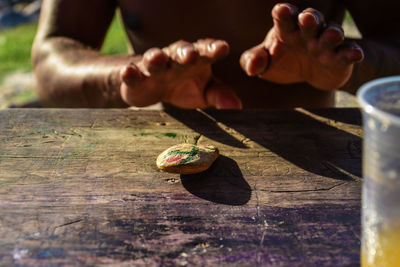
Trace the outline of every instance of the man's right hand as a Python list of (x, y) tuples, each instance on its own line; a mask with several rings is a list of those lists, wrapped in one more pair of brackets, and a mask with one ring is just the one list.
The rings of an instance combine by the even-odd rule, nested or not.
[(158, 102), (164, 102), (169, 103), (178, 107), (191, 109), (196, 108), (216, 107), (218, 109), (240, 109), (242, 105), (240, 100), (232, 90), (214, 78), (212, 74), (211, 64), (216, 61), (226, 56), (229, 52), (229, 46), (225, 41), (210, 39), (201, 39), (194, 43), (179, 41), (174, 43), (169, 46), (162, 49), (158, 48), (151, 48), (144, 53), (142, 58), (138, 63), (125, 66), (120, 70), (120, 76), (122, 81), (121, 88), (121, 98), (129, 105), (142, 107), (154, 104)]

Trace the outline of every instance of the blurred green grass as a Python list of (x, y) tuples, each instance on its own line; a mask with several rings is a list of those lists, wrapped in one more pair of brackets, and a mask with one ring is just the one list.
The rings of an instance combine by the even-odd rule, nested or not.
[(103, 46), (101, 51), (105, 54), (109, 55), (118, 54), (125, 54), (129, 52), (129, 48), (128, 39), (124, 30), (124, 28), (121, 22), (119, 15), (117, 15), (114, 19), (105, 39)]
[[(12, 105), (21, 106), (37, 99), (34, 89), (33, 82), (23, 83), (17, 80), (26, 80), (26, 76), (31, 77), (30, 74), (32, 72), (31, 53), (31, 49), (37, 28), (37, 23), (23, 25), (7, 30), (0, 30), (0, 108), (8, 107)], [(128, 40), (122, 25), (119, 15), (115, 15), (106, 37), (102, 48), (102, 52), (107, 55), (118, 54), (125, 54), (129, 52)], [(14, 74), (17, 72), (20, 76)], [(10, 77), (13, 77), (10, 83)]]
[(19, 70), (22, 72), (32, 71), (32, 66), (30, 60), (30, 51), (34, 36), (36, 31), (37, 25), (35, 24), (28, 24), (12, 29), (0, 32), (0, 82), (7, 73), (12, 71)]
[[(37, 23), (33, 24), (25, 24), (12, 29), (0, 31), (0, 82), (3, 80), (4, 76), (11, 72), (17, 71), (26, 72), (32, 71), (31, 56), (31, 48), (37, 28)], [(106, 54), (123, 54), (128, 52), (127, 38), (120, 21), (119, 16), (115, 16), (111, 26), (107, 34), (102, 50)]]

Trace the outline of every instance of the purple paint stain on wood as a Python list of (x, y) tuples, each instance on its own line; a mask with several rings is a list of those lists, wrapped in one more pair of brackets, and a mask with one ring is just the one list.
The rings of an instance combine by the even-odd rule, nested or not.
[(203, 208), (193, 208), (187, 196), (184, 202), (182, 196), (172, 197), (173, 205), (163, 202), (153, 203), (154, 195), (140, 194), (141, 202), (131, 201), (125, 203), (132, 209), (114, 210), (107, 210), (108, 223), (104, 225), (97, 221), (87, 220), (79, 235), (86, 238), (81, 240), (83, 247), (90, 247), (94, 237), (105, 245), (93, 247), (90, 252), (98, 257), (109, 255), (121, 261), (133, 259), (150, 260), (156, 255), (161, 259), (164, 265), (177, 265), (182, 258), (181, 253), (188, 255), (185, 259), (189, 265), (218, 264), (223, 267), (232, 264), (243, 266), (286, 264), (297, 266), (317, 264), (326, 265), (350, 265), (359, 263), (359, 253), (360, 211), (357, 205), (344, 208), (340, 205), (307, 205), (291, 208), (269, 207), (252, 207), (238, 206), (228, 209), (221, 205), (202, 204)]
[(57, 258), (62, 258), (66, 257), (66, 252), (64, 249), (60, 248), (50, 248), (52, 249), (48, 249), (33, 251), (33, 253), (38, 259)]

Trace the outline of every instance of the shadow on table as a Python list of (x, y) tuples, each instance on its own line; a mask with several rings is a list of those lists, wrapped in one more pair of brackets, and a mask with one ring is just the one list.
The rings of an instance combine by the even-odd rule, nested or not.
[(217, 203), (229, 205), (244, 205), (250, 200), (251, 194), (251, 189), (248, 183), (244, 179), (240, 169), (235, 161), (227, 157), (220, 155), (211, 167), (206, 171), (201, 173), (188, 175), (181, 175), (181, 181), (183, 186), (191, 193), (203, 199)]
[[(295, 165), (305, 170), (315, 174), (341, 180), (353, 180), (361, 177), (361, 150), (362, 138), (322, 122), (297, 110), (288, 110), (286, 111), (250, 112), (244, 112), (241, 119), (236, 113), (234, 117), (220, 112), (209, 111), (209, 115), (228, 126), (234, 129), (255, 142)], [(350, 121), (358, 118), (356, 113), (342, 111), (341, 121)], [(324, 114), (330, 114), (329, 118), (335, 118), (335, 112), (333, 109), (329, 110), (312, 110), (311, 112), (320, 116), (324, 116)]]
[(9, 107), (10, 108), (44, 108), (44, 105), (38, 100), (34, 100), (20, 105), (11, 104)]
[(222, 129), (217, 123), (217, 122), (210, 117), (206, 113), (202, 111), (192, 110), (184, 110), (180, 109), (170, 106), (165, 106), (165, 112), (185, 125), (198, 133), (218, 142), (235, 147), (240, 148), (246, 148), (246, 146), (235, 138)]
[[(273, 111), (218, 111), (214, 110), (198, 111), (188, 111), (168, 111), (169, 114), (197, 132), (213, 140), (239, 148), (247, 147), (219, 127), (217, 121), (236, 131), (302, 169), (315, 174), (341, 180), (353, 180), (361, 177), (361, 138), (350, 133), (324, 123), (297, 110)], [(309, 110), (313, 114), (338, 121), (360, 125), (360, 112), (355, 109), (324, 109), (322, 110)]]
[(337, 121), (349, 124), (361, 126), (362, 124), (362, 120), (361, 113), (360, 109), (356, 108), (339, 108), (335, 109), (313, 109), (307, 110), (310, 112), (316, 115), (336, 121)]

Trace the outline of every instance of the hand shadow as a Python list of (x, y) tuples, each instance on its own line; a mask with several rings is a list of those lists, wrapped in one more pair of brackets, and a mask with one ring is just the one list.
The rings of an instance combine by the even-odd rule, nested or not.
[(201, 173), (188, 175), (181, 175), (181, 181), (184, 188), (194, 195), (206, 200), (221, 204), (232, 205), (245, 205), (250, 200), (251, 194), (251, 189), (248, 183), (244, 179), (240, 169), (235, 161), (227, 157), (220, 155), (209, 169)]
[[(249, 111), (244, 111), (240, 113), (234, 113), (234, 117), (228, 112), (224, 112), (209, 110), (207, 114), (262, 146), (302, 169), (315, 174), (341, 180), (353, 180), (361, 177), (361, 138), (350, 133), (324, 123), (316, 119), (297, 110), (259, 112)], [(343, 115), (343, 117), (353, 117), (354, 113), (350, 112)], [(314, 111), (316, 114), (323, 115), (323, 112)]]
[[(336, 121), (338, 121), (349, 124), (361, 126), (362, 124), (362, 119), (360, 110), (355, 108), (340, 108), (336, 109), (307, 109), (307, 111), (316, 115)], [(343, 115), (346, 114), (347, 116)], [(348, 115), (351, 114), (350, 116)]]
[(244, 144), (239, 141), (220, 128), (215, 120), (207, 116), (205, 112), (203, 112), (196, 110), (184, 110), (168, 105), (164, 104), (164, 111), (172, 117), (184, 124), (191, 129), (198, 133), (218, 142), (231, 146), (239, 148), (247, 148)]

